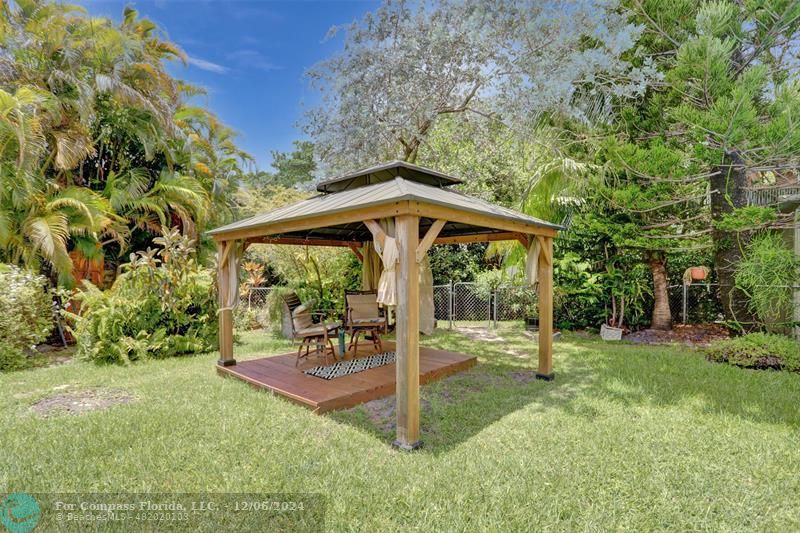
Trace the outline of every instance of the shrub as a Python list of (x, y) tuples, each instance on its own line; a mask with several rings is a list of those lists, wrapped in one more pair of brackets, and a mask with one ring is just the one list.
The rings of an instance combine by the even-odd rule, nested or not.
[(21, 349), (16, 346), (11, 344), (5, 340), (0, 340), (0, 373), (23, 369), (29, 367), (29, 360), (25, 355)]
[(581, 260), (579, 255), (570, 251), (566, 251), (561, 258), (556, 257), (554, 261), (554, 310), (558, 327), (564, 329), (572, 329), (594, 327), (603, 322), (606, 317), (606, 312), (602, 281), (604, 275), (592, 271), (592, 266), (590, 262)]
[(713, 342), (706, 350), (707, 357), (710, 361), (727, 363), (733, 365), (746, 368), (787, 370), (796, 372), (800, 370), (800, 343), (784, 336), (759, 332)]
[(743, 258), (736, 267), (735, 284), (748, 295), (750, 311), (768, 328), (780, 328), (787, 325), (791, 320), (793, 304), (793, 294), (791, 288), (800, 278), (800, 263), (795, 256), (793, 251), (786, 246), (780, 235), (773, 233), (766, 233), (754, 238), (748, 246)]
[(245, 331), (268, 328), (270, 325), (269, 310), (264, 308), (258, 308), (248, 309), (247, 306), (241, 305), (234, 311), (234, 325), (237, 330)]
[(68, 314), (76, 322), (73, 330), (78, 342), (77, 356), (100, 362), (124, 363), (151, 358), (161, 358), (209, 351), (217, 346), (217, 315), (212, 272), (199, 266), (194, 257), (193, 243), (173, 229), (164, 231), (164, 237), (154, 240), (163, 248), (131, 254), (131, 261), (109, 290), (104, 292), (85, 282), (86, 290), (78, 295), (81, 306), (81, 315)]
[(45, 278), (11, 265), (0, 265), (0, 338), (0, 370), (8, 370), (20, 368), (20, 362), (26, 360), (24, 353), (38, 344), (46, 340), (53, 326), (51, 296), (46, 288), (47, 282)]

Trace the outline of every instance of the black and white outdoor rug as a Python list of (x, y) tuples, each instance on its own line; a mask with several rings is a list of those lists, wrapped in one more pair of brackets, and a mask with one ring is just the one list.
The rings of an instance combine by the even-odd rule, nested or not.
[(364, 371), (365, 370), (382, 366), (395, 362), (395, 352), (385, 352), (366, 357), (343, 361), (338, 362), (328, 366), (319, 366), (304, 371), (305, 374), (328, 380)]

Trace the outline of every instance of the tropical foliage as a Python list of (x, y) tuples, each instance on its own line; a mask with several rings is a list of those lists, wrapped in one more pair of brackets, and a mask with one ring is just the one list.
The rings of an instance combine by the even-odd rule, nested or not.
[(794, 303), (793, 291), (800, 281), (800, 261), (786, 245), (780, 235), (773, 233), (765, 233), (753, 238), (736, 268), (735, 281), (737, 285), (748, 297), (749, 309), (759, 321), (761, 326), (774, 330), (779, 330), (790, 325)]
[(171, 229), (164, 228), (162, 236), (153, 240), (160, 247), (132, 254), (124, 272), (109, 290), (103, 292), (85, 281), (85, 291), (78, 293), (77, 302), (83, 310), (80, 314), (68, 313), (68, 317), (75, 323), (73, 330), (78, 341), (78, 356), (99, 362), (124, 363), (151, 358), (160, 358), (209, 351), (217, 346), (217, 318), (213, 271), (200, 266), (196, 258), (194, 241), (183, 235), (175, 228)]
[[(800, 107), (796, 45), (800, 24), (800, 6), (791, 0), (761, 2), (636, 0), (569, 2), (446, 0), (418, 3), (388, 1), (350, 25), (333, 30), (344, 34), (344, 48), (310, 69), (307, 76), (322, 98), (307, 114), (303, 126), (310, 140), (297, 141), (290, 152), (272, 152), (272, 170), (253, 171), (249, 156), (236, 147), (234, 132), (191, 99), (202, 91), (168, 74), (167, 65), (187, 59), (154, 23), (127, 7), (119, 23), (89, 16), (83, 8), (35, 0), (20, 0), (0, 8), (0, 260), (42, 272), (53, 282), (72, 285), (74, 258), (106, 262), (112, 271), (131, 253), (146, 254), (165, 225), (196, 241), (196, 262), (210, 263), (203, 230), (233, 217), (249, 216), (306, 197), (318, 176), (396, 157), (463, 177), (466, 192), (566, 226), (556, 244), (556, 315), (561, 327), (596, 327), (605, 322), (627, 327), (670, 328), (673, 314), (668, 290), (689, 266), (709, 267), (709, 281), (721, 283), (716, 310), (743, 329), (768, 327), (788, 316), (789, 292), (762, 291), (758, 286), (792, 286), (798, 274), (783, 261), (791, 255), (775, 237), (756, 237), (792, 224), (774, 205), (748, 206), (748, 188), (796, 181), (800, 136), (794, 122)], [(242, 287), (287, 284), (325, 309), (341, 307), (341, 291), (358, 285), (359, 265), (350, 251), (253, 245), (244, 258), (252, 263)], [(514, 278), (527, 255), (519, 243), (435, 247), (430, 253), (435, 282)], [(769, 307), (777, 297), (783, 308)]]
[(27, 363), (27, 355), (34, 346), (44, 341), (48, 336), (52, 328), (52, 300), (43, 277), (11, 265), (0, 264), (0, 306), (4, 311), (0, 316), (0, 372), (24, 367)]
[[(570, 223), (557, 246), (557, 255), (574, 254), (592, 283), (567, 288), (566, 293), (587, 297), (562, 300), (582, 310), (566, 312), (569, 324), (598, 325), (598, 318), (626, 325), (669, 329), (673, 323), (668, 288), (688, 266), (714, 266), (709, 281), (720, 283), (719, 302), (727, 320), (746, 328), (758, 325), (749, 297), (733, 275), (754, 230), (785, 227), (791, 223), (772, 206), (748, 206), (747, 189), (795, 181), (800, 138), (794, 125), (800, 102), (795, 44), (800, 28), (800, 8), (796, 2), (660, 1), (585, 2), (566, 10), (562, 4), (518, 1), (489, 6), (484, 2), (384, 3), (380, 8), (345, 28), (345, 50), (314, 67), (308, 74), (323, 96), (321, 105), (310, 112), (305, 125), (326, 165), (336, 168), (393, 157), (418, 162), (465, 178), (463, 190), (552, 221)], [(492, 244), (488, 254), (502, 258), (506, 267), (518, 267), (525, 257), (521, 246)], [(484, 263), (481, 250), (467, 265)]]
[(216, 224), (230, 215), (231, 198), (248, 157), (233, 143), (233, 133), (206, 110), (187, 105), (187, 98), (201, 91), (169, 75), (166, 63), (186, 60), (184, 52), (167, 40), (153, 22), (140, 17), (135, 9), (126, 8), (118, 25), (108, 19), (90, 17), (81, 7), (38, 0), (24, 0), (0, 5), (0, 168), (0, 259), (42, 271), (65, 284), (73, 284), (71, 250), (89, 259), (120, 257), (125, 251), (144, 249), (162, 225), (177, 225), (185, 233), (195, 237), (209, 224)]
[[(795, 180), (800, 136), (794, 122), (800, 108), (800, 90), (795, 49), (800, 23), (800, 4), (790, 0), (750, 2), (680, 0), (679, 2), (637, 1), (626, 2), (636, 20), (646, 28), (637, 44), (659, 72), (664, 82), (652, 84), (641, 100), (623, 102), (611, 130), (615, 136), (605, 144), (603, 158), (614, 168), (621, 186), (620, 200), (634, 216), (628, 245), (642, 253), (651, 267), (655, 285), (662, 285), (668, 257), (682, 251), (711, 251), (724, 314), (729, 320), (752, 326), (752, 314), (745, 295), (734, 282), (736, 266), (754, 230), (772, 225), (778, 217), (774, 209), (756, 221), (748, 206), (746, 188)], [(753, 220), (753, 225), (731, 228), (730, 217)], [(667, 300), (664, 289), (656, 292), (656, 300)], [(743, 209), (748, 216), (736, 216)]]

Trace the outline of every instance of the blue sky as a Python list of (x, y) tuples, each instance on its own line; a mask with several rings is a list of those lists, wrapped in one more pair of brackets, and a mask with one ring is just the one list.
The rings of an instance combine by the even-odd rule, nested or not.
[(176, 64), (170, 69), (174, 75), (206, 88), (208, 94), (202, 101), (227, 124), (239, 132), (238, 144), (255, 157), (259, 168), (269, 168), (271, 150), (291, 150), (293, 140), (303, 138), (296, 125), (303, 115), (303, 109), (317, 100), (303, 76), (304, 70), (341, 49), (342, 36), (325, 41), (326, 34), (332, 26), (349, 23), (378, 6), (379, 2), (374, 0), (352, 1), (186, 0), (150, 0), (133, 2), (117, 0), (79, 0), (93, 16), (108, 16), (119, 21), (124, 5), (132, 5), (144, 16), (159, 24), (171, 40), (179, 44), (190, 57), (188, 67)]

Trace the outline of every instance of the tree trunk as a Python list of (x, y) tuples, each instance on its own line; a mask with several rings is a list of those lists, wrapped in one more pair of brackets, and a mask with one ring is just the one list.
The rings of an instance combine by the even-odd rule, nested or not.
[(653, 281), (654, 306), (651, 321), (651, 328), (659, 330), (670, 330), (672, 327), (672, 316), (670, 306), (668, 288), (668, 278), (666, 266), (666, 257), (664, 253), (660, 252), (648, 252), (646, 257), (651, 273)]
[[(714, 266), (720, 285), (719, 290), (723, 313), (726, 320), (737, 322), (745, 330), (751, 329), (755, 322), (753, 316), (747, 309), (748, 299), (745, 293), (735, 287), (735, 270), (741, 260), (743, 251), (751, 237), (751, 232), (726, 231), (714, 228), (712, 234), (714, 245)], [(718, 222), (726, 215), (738, 208), (747, 207), (746, 193), (747, 179), (744, 161), (739, 151), (729, 151), (724, 154), (723, 162), (715, 168), (716, 173), (710, 178), (711, 194), (711, 212), (712, 224)]]

